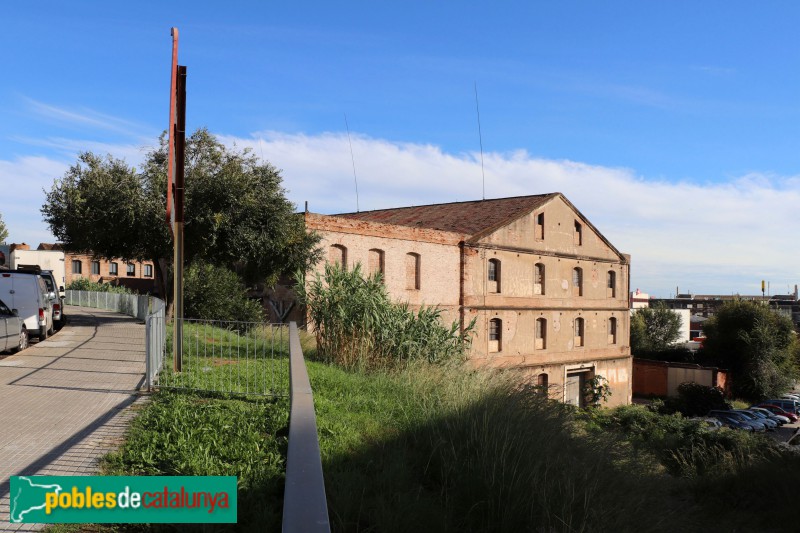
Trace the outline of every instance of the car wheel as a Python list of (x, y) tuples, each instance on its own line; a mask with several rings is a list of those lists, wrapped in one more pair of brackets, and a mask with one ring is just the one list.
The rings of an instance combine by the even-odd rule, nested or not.
[(40, 328), (41, 332), (38, 337), (39, 341), (41, 342), (46, 340), (48, 336), (47, 326), (43, 326), (45, 327)]
[(26, 328), (23, 326), (20, 332), (18, 346), (14, 350), (15, 353), (23, 350), (27, 348), (29, 343), (29, 336)]
[(55, 321), (51, 321), (51, 326), (47, 333), (49, 334), (47, 335), (53, 335), (55, 332)]

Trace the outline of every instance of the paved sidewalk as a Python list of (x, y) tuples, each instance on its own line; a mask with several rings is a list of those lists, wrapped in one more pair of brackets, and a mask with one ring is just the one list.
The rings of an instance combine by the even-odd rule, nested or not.
[(52, 337), (12, 356), (0, 355), (0, 531), (37, 530), (43, 525), (9, 523), (9, 480), (11, 475), (90, 475), (96, 472), (99, 458), (119, 445), (135, 412), (132, 407), (145, 400), (135, 392), (143, 384), (145, 365), (144, 341), (146, 328), (135, 319), (109, 311), (67, 306), (68, 324)]

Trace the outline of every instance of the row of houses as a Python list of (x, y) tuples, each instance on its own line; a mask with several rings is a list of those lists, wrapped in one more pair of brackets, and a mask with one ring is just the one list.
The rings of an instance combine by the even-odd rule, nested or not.
[(142, 293), (156, 293), (154, 265), (151, 261), (126, 260), (121, 258), (104, 259), (88, 254), (78, 254), (64, 251), (59, 244), (42, 243), (33, 251), (27, 243), (14, 243), (0, 248), (0, 266), (12, 266), (16, 264), (38, 264), (52, 269), (65, 287), (75, 280), (84, 278), (94, 282), (122, 285)]

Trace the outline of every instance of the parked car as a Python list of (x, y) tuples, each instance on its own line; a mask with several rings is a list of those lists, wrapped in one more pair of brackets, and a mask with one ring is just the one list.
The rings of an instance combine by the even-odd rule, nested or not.
[(776, 421), (779, 425), (783, 425), (792, 422), (788, 417), (772, 413), (772, 412), (766, 409), (756, 406), (748, 408), (748, 411), (752, 411), (763, 415), (771, 419)]
[(716, 418), (710, 417), (693, 417), (688, 419), (699, 423), (702, 428), (708, 431), (716, 431), (720, 429), (724, 426), (720, 420)]
[(784, 394), (780, 397), (783, 399), (788, 399), (800, 402), (800, 395), (789, 393), (785, 394)]
[(785, 410), (779, 406), (766, 403), (762, 403), (755, 406), (757, 407), (765, 409), (777, 415), (780, 415), (788, 418), (792, 422), (797, 422), (800, 418), (798, 415), (792, 412)]
[(755, 422), (759, 422), (765, 425), (767, 430), (775, 430), (779, 425), (777, 422), (766, 417), (766, 416), (759, 413), (743, 409), (735, 409), (734, 411), (741, 414), (746, 417), (750, 420)]
[(10, 351), (15, 352), (26, 349), (28, 345), (28, 332), (22, 320), (0, 299), (0, 351)]
[(763, 404), (768, 404), (777, 406), (785, 410), (800, 416), (800, 403), (794, 400), (786, 399), (767, 399), (760, 403)]
[(52, 271), (48, 270), (43, 270), (37, 265), (21, 265), (17, 267), (17, 272), (25, 272), (40, 275), (44, 280), (47, 287), (48, 297), (51, 301), (52, 317), (52, 321), (55, 327), (59, 329), (63, 326), (64, 320), (64, 298), (61, 294), (63, 291), (63, 287), (58, 287)]
[(755, 427), (730, 413), (726, 411), (711, 411), (708, 415), (719, 420), (725, 426), (733, 429), (737, 429), (749, 432), (755, 432)]
[(54, 330), (52, 315), (52, 304), (48, 294), (46, 283), (40, 275), (26, 272), (8, 271), (0, 273), (0, 300), (4, 301), (17, 316), (22, 319), (29, 335), (36, 335), (40, 341), (45, 340)]
[(716, 413), (720, 413), (726, 416), (734, 418), (739, 421), (751, 426), (757, 432), (763, 432), (767, 430), (766, 424), (756, 420), (755, 417), (747, 416), (744, 414), (735, 410), (721, 410), (719, 411), (713, 411), (708, 414), (716, 417)]

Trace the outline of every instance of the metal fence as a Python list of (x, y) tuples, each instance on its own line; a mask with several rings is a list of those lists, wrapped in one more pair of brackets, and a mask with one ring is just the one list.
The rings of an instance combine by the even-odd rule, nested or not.
[(65, 290), (65, 304), (84, 307), (104, 309), (118, 312), (144, 321), (151, 312), (154, 305), (157, 306), (156, 302), (160, 302), (163, 307), (163, 302), (156, 298), (145, 295), (137, 295), (90, 291)]
[(162, 308), (147, 317), (146, 339), (147, 349), (147, 387), (266, 396), (289, 396), (289, 341), (288, 326), (262, 323), (188, 319), (181, 319), (183, 333), (180, 371), (176, 371), (173, 353), (174, 319), (168, 328)]

